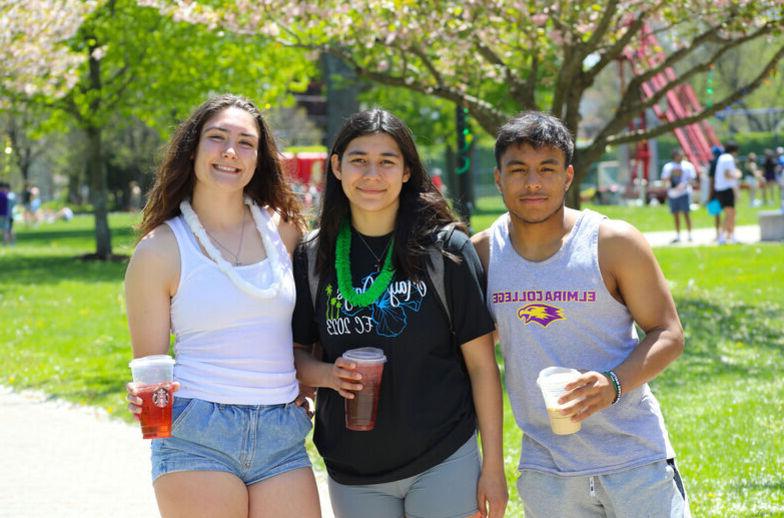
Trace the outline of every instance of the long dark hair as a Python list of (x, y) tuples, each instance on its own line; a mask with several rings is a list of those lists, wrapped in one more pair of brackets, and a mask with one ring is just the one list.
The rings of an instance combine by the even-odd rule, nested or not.
[[(384, 133), (392, 137), (399, 147), (411, 177), (402, 185), (394, 232), (393, 264), (396, 268), (410, 278), (419, 279), (426, 270), (427, 247), (433, 243), (437, 230), (447, 224), (457, 221), (444, 198), (432, 182), (422, 163), (410, 130), (399, 118), (384, 110), (377, 108), (356, 113), (349, 118), (341, 129), (336, 138), (327, 161), (326, 184), (320, 215), (317, 269), (322, 276), (328, 275), (334, 264), (336, 238), (343, 218), (351, 218), (349, 201), (343, 190), (340, 182), (333, 173), (331, 156), (336, 154), (339, 160), (352, 140), (362, 136)], [(465, 225), (458, 222), (457, 228), (466, 231)]]
[(143, 217), (138, 229), (140, 238), (168, 220), (180, 214), (179, 204), (185, 199), (191, 197), (195, 183), (194, 160), (204, 124), (220, 111), (233, 107), (246, 111), (256, 120), (259, 132), (259, 146), (256, 168), (252, 178), (243, 191), (260, 206), (267, 205), (280, 214), (287, 221), (292, 221), (304, 230), (305, 224), (301, 211), (301, 203), (290, 187), (280, 162), (280, 154), (271, 131), (257, 107), (250, 100), (231, 94), (224, 94), (210, 98), (195, 110), (176, 130), (165, 150), (163, 158), (156, 172), (154, 185), (149, 193), (147, 202), (143, 210)]

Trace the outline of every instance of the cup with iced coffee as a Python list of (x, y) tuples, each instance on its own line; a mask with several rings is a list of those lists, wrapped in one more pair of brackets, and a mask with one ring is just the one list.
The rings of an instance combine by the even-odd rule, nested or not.
[(537, 379), (537, 384), (541, 389), (553, 433), (559, 435), (566, 435), (578, 432), (581, 428), (581, 423), (572, 421), (571, 417), (562, 414), (561, 410), (574, 404), (576, 401), (570, 401), (564, 404), (559, 404), (558, 400), (566, 393), (565, 386), (573, 381), (582, 374), (578, 370), (561, 367), (549, 367), (540, 371), (539, 375)]

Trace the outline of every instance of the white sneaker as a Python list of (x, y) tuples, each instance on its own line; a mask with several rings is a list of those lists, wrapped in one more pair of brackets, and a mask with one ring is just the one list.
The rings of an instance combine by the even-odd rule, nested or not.
[(726, 244), (726, 240), (724, 236), (722, 235), (723, 236), (719, 236), (718, 241), (717, 239), (719, 245), (723, 245)]

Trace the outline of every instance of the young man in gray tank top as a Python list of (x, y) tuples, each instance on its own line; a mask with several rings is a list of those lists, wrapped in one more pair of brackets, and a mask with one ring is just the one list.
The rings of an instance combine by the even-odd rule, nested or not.
[[(509, 211), (487, 229), (472, 238), (488, 274), (487, 302), (495, 321), (505, 359), (507, 388), (517, 423), (524, 432), (518, 486), (527, 518), (576, 517), (689, 517), (688, 504), (659, 406), (647, 384), (682, 353), (684, 345), (682, 328), (668, 286), (651, 250), (641, 233), (625, 222), (609, 220), (594, 212), (566, 208), (563, 201), (575, 175), (571, 163), (575, 143), (561, 120), (546, 114), (528, 111), (501, 127), (495, 147), (495, 181)], [(560, 403), (568, 406), (560, 412), (582, 426), (578, 432), (562, 436), (553, 433), (541, 391), (535, 382), (541, 370), (550, 366), (572, 367), (582, 373), (568, 385)], [(643, 341), (637, 338), (634, 322), (646, 333)]]

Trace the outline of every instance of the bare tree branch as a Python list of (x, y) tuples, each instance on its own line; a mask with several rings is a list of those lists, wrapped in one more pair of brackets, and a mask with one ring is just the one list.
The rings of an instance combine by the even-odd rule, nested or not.
[(476, 36), (474, 40), (480, 55), (490, 62), (502, 68), (506, 82), (509, 87), (510, 95), (523, 107), (532, 107), (534, 103), (534, 89), (535, 83), (521, 81), (517, 76), (514, 70), (510, 67), (491, 49)]
[(591, 36), (586, 42), (582, 43), (582, 45), (587, 51), (586, 55), (599, 44), (606, 34), (616, 13), (618, 4), (618, 0), (610, 0), (604, 8), (604, 13)]

